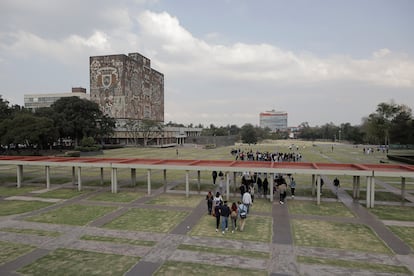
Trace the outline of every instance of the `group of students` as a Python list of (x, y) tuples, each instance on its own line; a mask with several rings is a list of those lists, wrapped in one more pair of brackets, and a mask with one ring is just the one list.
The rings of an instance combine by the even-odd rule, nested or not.
[(208, 214), (214, 216), (216, 219), (216, 232), (218, 232), (221, 223), (221, 230), (223, 235), (225, 232), (229, 231), (229, 217), (231, 221), (231, 232), (233, 233), (237, 230), (243, 231), (245, 226), (245, 221), (247, 217), (248, 210), (248, 206), (242, 202), (233, 202), (229, 208), (227, 201), (222, 198), (221, 193), (217, 191), (214, 197), (210, 190), (206, 196)]

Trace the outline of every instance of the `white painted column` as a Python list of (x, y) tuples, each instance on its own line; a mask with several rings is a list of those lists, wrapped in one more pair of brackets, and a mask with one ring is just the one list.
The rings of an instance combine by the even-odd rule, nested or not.
[(133, 168), (131, 170), (131, 185), (135, 187), (136, 185), (136, 170), (137, 169)]
[(147, 194), (150, 195), (151, 195), (151, 171), (149, 168), (147, 171)]
[(72, 185), (74, 186), (76, 183), (76, 175), (75, 168), (76, 167), (72, 166)]
[(366, 183), (367, 181), (366, 194), (366, 208), (370, 208), (371, 204), (371, 178), (373, 177), (367, 176), (367, 180)]
[(317, 197), (317, 205), (320, 205), (321, 195), (321, 176), (319, 175), (318, 174), (317, 179), (316, 191)]
[(312, 176), (311, 184), (311, 188), (312, 196), (315, 196), (316, 188), (316, 182), (315, 184), (316, 180), (314, 173)]
[(117, 168), (111, 168), (111, 187), (112, 193), (117, 193), (118, 191), (117, 174)]
[(45, 168), (46, 180), (46, 187), (48, 191), (50, 188), (50, 166), (46, 166)]
[(236, 196), (236, 195), (237, 191), (236, 193), (238, 187), (237, 186), (237, 172), (233, 172), (233, 178), (234, 192), (234, 196)]
[(23, 165), (17, 165), (17, 188), (20, 188), (23, 180)]
[(189, 195), (189, 172), (187, 169), (185, 177), (186, 185), (186, 196), (188, 199)]
[(81, 191), (82, 187), (81, 171), (81, 167), (77, 167), (78, 184), (78, 191)]
[(371, 189), (370, 194), (371, 200), (371, 204), (370, 208), (374, 208), (375, 200), (375, 177), (371, 177)]
[(356, 196), (358, 200), (360, 197), (360, 176), (357, 176), (357, 189)]
[(401, 177), (401, 200), (404, 205), (405, 202), (406, 184), (405, 177)]
[(226, 172), (226, 199), (228, 202), (230, 195), (230, 177), (228, 172)]
[(197, 172), (197, 180), (198, 192), (200, 195), (201, 191), (201, 173), (199, 169)]
[(352, 193), (353, 195), (353, 199), (356, 199), (357, 191), (357, 176), (353, 176), (353, 191), (352, 189), (353, 193)]

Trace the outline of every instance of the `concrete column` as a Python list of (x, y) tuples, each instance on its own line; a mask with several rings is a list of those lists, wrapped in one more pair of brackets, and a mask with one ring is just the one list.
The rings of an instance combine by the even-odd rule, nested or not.
[(314, 173), (312, 176), (312, 180), (311, 185), (312, 196), (315, 196), (316, 188), (316, 182), (315, 184), (316, 180)]
[(356, 196), (358, 200), (360, 197), (360, 176), (357, 176), (357, 189)]
[(75, 168), (76, 167), (72, 166), (72, 184), (73, 186), (76, 185), (76, 175)]
[(136, 185), (136, 170), (137, 169), (133, 168), (131, 170), (131, 185), (135, 187)]
[(199, 169), (197, 172), (197, 180), (198, 192), (200, 195), (201, 189), (201, 173)]
[(188, 199), (189, 195), (189, 172), (187, 169), (185, 177), (186, 185), (186, 196)]
[(78, 191), (81, 191), (82, 187), (81, 171), (81, 167), (77, 167), (78, 184)]
[(20, 188), (23, 180), (23, 165), (17, 165), (17, 188)]
[(164, 188), (164, 193), (166, 192), (167, 188), (167, 171), (165, 168), (163, 171)]
[(270, 202), (273, 202), (274, 198), (274, 192), (273, 194), (274, 184), (274, 178), (275, 174), (273, 173), (270, 174), (271, 179), (269, 184), (270, 194)]
[(151, 171), (149, 168), (147, 171), (147, 194), (150, 195), (151, 195)]
[(46, 180), (46, 187), (48, 191), (50, 188), (50, 166), (46, 166), (45, 168)]
[(370, 208), (374, 208), (375, 200), (375, 177), (371, 177), (371, 189), (370, 194), (371, 200), (371, 204)]
[(357, 191), (357, 176), (353, 176), (353, 187), (352, 185), (353, 189), (353, 199), (356, 199)]
[(371, 178), (373, 177), (367, 176), (367, 180), (366, 197), (366, 207), (369, 208), (370, 208), (371, 204)]
[(104, 168), (100, 168), (100, 182), (101, 186), (104, 186)]
[(318, 174), (317, 179), (316, 191), (317, 197), (317, 205), (320, 205), (321, 195), (321, 176), (319, 175)]
[(226, 199), (228, 202), (230, 195), (230, 177), (228, 172), (226, 172)]
[(405, 202), (406, 186), (406, 182), (405, 177), (402, 177), (401, 180), (401, 199), (403, 205)]
[(117, 174), (117, 168), (111, 168), (111, 187), (112, 193), (117, 193), (118, 191)]

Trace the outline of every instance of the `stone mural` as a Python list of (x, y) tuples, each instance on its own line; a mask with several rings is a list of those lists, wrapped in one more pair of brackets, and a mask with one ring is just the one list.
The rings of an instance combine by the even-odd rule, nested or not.
[(98, 103), (104, 113), (116, 119), (138, 119), (136, 120), (148, 119), (155, 120), (160, 122), (164, 122), (164, 78), (163, 74), (151, 68), (150, 59), (143, 56), (138, 53), (131, 53), (127, 55), (122, 55), (94, 56), (90, 57), (90, 88), (91, 100)]

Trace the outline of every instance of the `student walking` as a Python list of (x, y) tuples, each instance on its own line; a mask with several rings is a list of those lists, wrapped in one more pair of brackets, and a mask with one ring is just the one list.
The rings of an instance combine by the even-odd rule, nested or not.
[(219, 228), (220, 222), (221, 210), (222, 204), (220, 201), (219, 204), (216, 205), (214, 209), (214, 215), (216, 219), (216, 231), (217, 233)]
[(333, 182), (334, 186), (334, 191), (336, 196), (338, 197), (338, 190), (340, 186), (340, 182), (338, 178), (336, 176)]
[(230, 216), (232, 225), (232, 232), (233, 234), (236, 229), (237, 231), (237, 223), (238, 211), (237, 204), (234, 202), (233, 201), (231, 208), (231, 212)]
[(210, 190), (206, 196), (207, 205), (208, 209), (208, 214), (211, 215), (212, 215), (213, 202), (213, 198), (214, 198), (212, 193), (211, 192)]
[(228, 205), (227, 206), (227, 201), (224, 201), (224, 203), (221, 207), (221, 211), (220, 215), (221, 219), (222, 233), (223, 234), (226, 232), (224, 231), (228, 231), (228, 219), (230, 215), (231, 211)]
[(292, 177), (289, 185), (291, 190), (291, 194), (292, 200), (295, 196), (295, 193), (296, 183), (293, 177)]
[(242, 233), (244, 230), (245, 224), (248, 213), (247, 212), (247, 208), (243, 203), (239, 202), (238, 210), (238, 214), (240, 218), (240, 222), (239, 225), (240, 227), (239, 229)]

